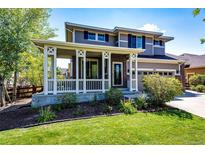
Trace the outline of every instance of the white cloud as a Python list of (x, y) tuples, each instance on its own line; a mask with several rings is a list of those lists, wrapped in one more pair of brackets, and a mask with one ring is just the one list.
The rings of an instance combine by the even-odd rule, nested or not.
[(160, 29), (157, 25), (153, 24), (146, 24), (144, 25), (142, 26), (144, 27), (138, 28), (141, 30), (152, 31), (165, 33), (167, 31), (165, 30)]

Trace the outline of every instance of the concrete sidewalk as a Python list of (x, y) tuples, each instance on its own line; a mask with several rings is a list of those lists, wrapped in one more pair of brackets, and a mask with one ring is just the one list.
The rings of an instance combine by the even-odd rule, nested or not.
[(174, 98), (176, 99), (172, 101), (167, 103), (166, 104), (173, 107), (184, 110), (198, 116), (205, 118), (205, 94), (203, 93), (196, 92), (188, 90), (186, 90), (186, 91), (182, 96)]

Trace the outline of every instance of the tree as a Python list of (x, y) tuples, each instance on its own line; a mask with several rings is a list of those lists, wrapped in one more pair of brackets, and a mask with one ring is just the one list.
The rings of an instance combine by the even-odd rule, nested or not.
[[(193, 10), (193, 13), (194, 17), (198, 16), (200, 13), (202, 9), (198, 8), (197, 8)], [(200, 38), (201, 44), (205, 43), (205, 38), (201, 38), (201, 40)], [(205, 18), (203, 18), (202, 21), (205, 22)], [(205, 12), (205, 9), (203, 9), (204, 10)]]
[(31, 51), (34, 49), (36, 50), (31, 40), (33, 38), (42, 38), (42, 35), (46, 39), (50, 38), (55, 36), (54, 29), (50, 28), (48, 23), (48, 19), (50, 15), (50, 9), (0, 9), (0, 106), (6, 105), (5, 98), (6, 90), (6, 86), (5, 82), (14, 74), (19, 71), (19, 62), (22, 57), (20, 53)]

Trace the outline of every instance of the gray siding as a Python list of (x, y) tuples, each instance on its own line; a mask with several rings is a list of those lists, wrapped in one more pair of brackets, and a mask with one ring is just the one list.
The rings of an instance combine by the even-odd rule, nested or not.
[(145, 50), (142, 54), (141, 52), (140, 55), (153, 55), (153, 50), (152, 52), (153, 45), (147, 44), (145, 46)]
[(178, 68), (178, 64), (166, 64), (162, 63), (164, 64), (158, 63), (148, 63), (138, 62), (138, 68), (145, 68), (160, 69), (174, 69), (178, 70), (179, 66)]
[(109, 35), (109, 42), (104, 42), (96, 41), (92, 40), (94, 41), (84, 39), (84, 32), (82, 31), (75, 31), (75, 42), (78, 43), (83, 43), (87, 44), (100, 45), (111, 46), (115, 46), (116, 39), (115, 36), (111, 35)]
[(154, 47), (154, 54), (157, 55), (165, 55), (165, 48), (158, 47)]

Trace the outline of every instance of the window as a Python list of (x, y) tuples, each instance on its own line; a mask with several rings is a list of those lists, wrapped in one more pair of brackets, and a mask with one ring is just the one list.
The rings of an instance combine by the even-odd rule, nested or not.
[(149, 73), (147, 72), (142, 73), (145, 75), (146, 75)]
[(140, 71), (138, 71), (138, 75), (142, 75), (142, 72)]
[(163, 41), (161, 40), (154, 40), (154, 45), (161, 46), (163, 46)]
[(98, 41), (105, 41), (105, 34), (98, 34)]
[(169, 72), (169, 75), (172, 76), (172, 72)]
[(150, 75), (154, 73), (150, 72), (149, 72)]
[(96, 40), (96, 34), (94, 33), (89, 32), (88, 35), (88, 39), (91, 40)]
[(165, 77), (167, 74), (167, 72), (164, 72)]
[(142, 48), (142, 37), (140, 36), (138, 36), (136, 42), (137, 40), (136, 45), (137, 43), (137, 48)]

